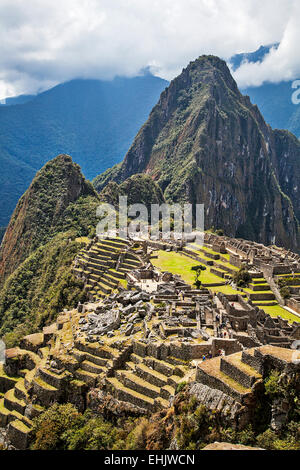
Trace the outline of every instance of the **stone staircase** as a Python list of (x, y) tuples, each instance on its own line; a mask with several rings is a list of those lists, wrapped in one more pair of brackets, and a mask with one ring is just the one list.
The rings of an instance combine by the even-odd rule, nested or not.
[(141, 347), (141, 342), (134, 344), (134, 351), (130, 356), (121, 369), (115, 369), (113, 377), (106, 377), (105, 382), (106, 390), (110, 392), (119, 400), (128, 402), (149, 412), (155, 412), (168, 407), (170, 398), (175, 395), (178, 384), (182, 382), (188, 370), (185, 362), (175, 358), (167, 357), (163, 360), (149, 355), (144, 355), (145, 348)]

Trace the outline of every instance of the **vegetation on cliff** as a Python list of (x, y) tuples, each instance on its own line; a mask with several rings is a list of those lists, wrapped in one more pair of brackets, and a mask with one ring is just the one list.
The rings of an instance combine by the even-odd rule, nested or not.
[(33, 252), (39, 247), (51, 240), (57, 233), (74, 228), (79, 236), (86, 235), (92, 226), (96, 226), (96, 209), (98, 201), (96, 193), (91, 184), (84, 178), (78, 165), (74, 164), (70, 156), (60, 155), (48, 163), (39, 171), (28, 189), (20, 200), (14, 212), (4, 237), (0, 252), (0, 284), (10, 274)]
[(149, 174), (159, 184), (167, 201), (199, 203), (204, 203), (206, 211), (206, 228), (214, 226), (224, 230), (227, 235), (256, 240), (268, 244), (284, 245), (295, 250), (300, 250), (300, 236), (298, 220), (299, 194), (298, 188), (300, 147), (296, 138), (287, 132), (274, 131), (266, 124), (257, 107), (252, 105), (249, 99), (241, 94), (224, 61), (212, 56), (203, 56), (189, 64), (162, 94), (158, 103), (153, 109), (147, 121), (137, 135), (122, 164), (108, 170), (93, 182), (99, 192), (111, 179), (119, 184), (134, 174), (143, 173)]
[(127, 196), (127, 205), (139, 204), (143, 204), (150, 208), (151, 204), (161, 204), (165, 202), (163, 194), (161, 189), (155, 181), (150, 176), (142, 174), (138, 174), (129, 178), (119, 185), (116, 182), (112, 181), (101, 191), (99, 197), (101, 201), (106, 202), (118, 207), (120, 196)]
[(60, 233), (45, 245), (40, 247), (26, 259), (6, 281), (0, 295), (0, 337), (4, 337), (7, 347), (11, 347), (17, 345), (22, 336), (36, 332), (55, 320), (57, 314), (65, 308), (73, 308), (80, 301), (86, 300), (82, 281), (78, 280), (72, 273), (72, 266), (77, 253), (85, 246), (74, 239), (74, 232), (70, 231), (65, 233)]
[[(235, 429), (217, 410), (210, 410), (198, 402), (195, 396), (189, 394), (186, 387), (178, 392), (171, 407), (153, 415), (149, 419), (144, 417), (136, 418), (121, 418), (116, 416), (104, 417), (89, 410), (82, 414), (69, 404), (65, 405), (54, 405), (35, 420), (34, 433), (32, 448), (38, 450), (50, 450), (54, 449), (75, 450), (162, 450), (170, 448), (184, 450), (200, 450), (209, 444), (217, 441), (263, 448), (269, 450), (300, 450), (299, 405), (297, 398), (299, 394), (299, 385), (296, 377), (289, 378), (272, 371), (265, 381), (265, 391), (257, 405), (252, 423), (239, 429)], [(290, 408), (287, 422), (280, 431), (273, 431), (270, 426), (272, 400), (289, 396)]]
[(77, 254), (83, 246), (78, 237), (93, 236), (97, 224), (96, 209), (99, 204), (99, 199), (90, 182), (85, 180), (78, 165), (74, 164), (70, 156), (60, 155), (48, 163), (37, 174), (29, 188), (20, 200), (10, 222), (1, 247), (0, 258), (0, 283), (2, 287), (0, 295), (0, 336), (4, 336), (7, 346), (14, 346), (22, 336), (37, 331), (55, 319), (56, 315), (65, 308), (74, 308), (80, 300), (85, 299), (82, 283), (72, 273), (72, 265)]

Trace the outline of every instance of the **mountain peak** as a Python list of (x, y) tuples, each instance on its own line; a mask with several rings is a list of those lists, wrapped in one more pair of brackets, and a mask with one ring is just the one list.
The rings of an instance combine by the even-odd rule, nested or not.
[(231, 66), (234, 71), (238, 69), (242, 64), (244, 62), (254, 63), (261, 62), (265, 59), (266, 55), (270, 53), (271, 49), (278, 49), (280, 43), (273, 43), (269, 45), (261, 45), (256, 51), (248, 53), (243, 53), (237, 54), (230, 58), (229, 62)]
[(83, 176), (80, 168), (69, 155), (62, 154), (46, 163), (42, 169), (38, 171), (30, 186), (19, 201), (10, 221), (1, 246), (0, 257), (0, 277), (1, 281), (8, 275), (33, 251), (48, 240), (55, 232), (56, 227), (60, 224), (64, 213), (69, 204), (76, 202), (80, 197), (97, 196), (91, 184)]
[(227, 64), (224, 60), (216, 56), (212, 55), (203, 55), (194, 61), (190, 62), (186, 69), (183, 69), (183, 74), (186, 70), (189, 73), (195, 82), (202, 81), (207, 81), (211, 83), (218, 80), (222, 79), (226, 81), (229, 86), (236, 91), (238, 91), (237, 85), (231, 74), (231, 73)]
[(248, 98), (240, 93), (225, 61), (213, 56), (202, 56), (190, 63), (162, 94), (158, 103), (153, 109), (148, 120), (137, 135), (121, 166), (115, 167), (97, 180), (98, 190), (111, 178), (120, 183), (134, 174), (144, 172), (157, 181), (163, 191), (166, 201), (175, 202), (190, 202), (196, 204), (204, 203), (206, 212), (206, 228), (215, 227), (222, 228), (228, 236), (251, 239), (267, 244), (275, 243), (299, 250), (299, 230), (295, 214), (299, 205), (293, 186), (284, 183), (282, 155), (286, 153), (292, 162), (292, 155), (300, 153), (292, 137), (285, 142), (266, 124), (257, 107), (253, 106)]

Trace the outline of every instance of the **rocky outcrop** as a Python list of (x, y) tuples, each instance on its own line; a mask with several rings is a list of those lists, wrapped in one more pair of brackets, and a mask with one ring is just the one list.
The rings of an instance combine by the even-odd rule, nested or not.
[(201, 450), (203, 450), (208, 451), (206, 450), (221, 451), (227, 450), (232, 451), (247, 451), (251, 450), (255, 451), (260, 450), (265, 450), (260, 448), (254, 447), (246, 446), (239, 444), (235, 444), (223, 442), (215, 442), (215, 443), (207, 445), (206, 447)]
[(299, 164), (300, 148), (294, 136), (280, 131), (273, 131), (265, 122), (257, 107), (252, 105), (249, 99), (241, 94), (225, 62), (213, 56), (204, 56), (191, 63), (170, 85), (162, 94), (158, 103), (152, 111), (148, 120), (139, 132), (122, 165), (109, 170), (101, 178), (103, 185), (111, 179), (120, 183), (132, 175), (143, 172), (151, 176), (162, 188), (166, 200), (178, 202), (205, 203), (205, 228), (215, 227), (223, 228), (227, 235), (255, 240), (268, 245), (275, 243), (300, 251), (298, 222), (299, 212)]
[(234, 400), (233, 398), (219, 390), (211, 388), (201, 383), (195, 383), (190, 386), (189, 393), (192, 396), (196, 397), (198, 403), (204, 405), (207, 409), (211, 410), (215, 410), (219, 412), (223, 420), (237, 425), (240, 420), (241, 422), (242, 415), (245, 411), (245, 409), (239, 402)]

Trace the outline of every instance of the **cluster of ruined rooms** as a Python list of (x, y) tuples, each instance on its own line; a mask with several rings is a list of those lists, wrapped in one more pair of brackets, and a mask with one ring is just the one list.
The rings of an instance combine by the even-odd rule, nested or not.
[[(219, 410), (239, 425), (250, 419), (250, 406), (260, 385), (270, 368), (291, 370), (299, 368), (297, 345), (300, 339), (300, 310), (299, 306), (300, 272), (300, 256), (275, 247), (268, 248), (254, 243), (206, 234), (203, 246), (175, 242), (131, 241), (119, 239), (86, 240), (86, 246), (74, 262), (74, 274), (84, 280), (89, 301), (59, 315), (56, 322), (39, 333), (23, 338), (18, 348), (6, 350), (6, 362), (0, 370), (0, 428), (5, 429), (7, 442), (19, 449), (26, 449), (30, 444), (32, 420), (53, 403), (72, 403), (81, 411), (108, 397), (117, 406), (134, 415), (149, 414), (170, 406), (180, 383), (190, 384), (190, 390), (208, 407)], [(245, 265), (252, 279), (245, 288), (233, 284), (234, 274)], [(283, 278), (292, 290), (288, 303), (280, 295), (280, 283)], [(201, 265), (203, 269), (200, 276), (201, 286), (194, 286), (196, 271)]]

